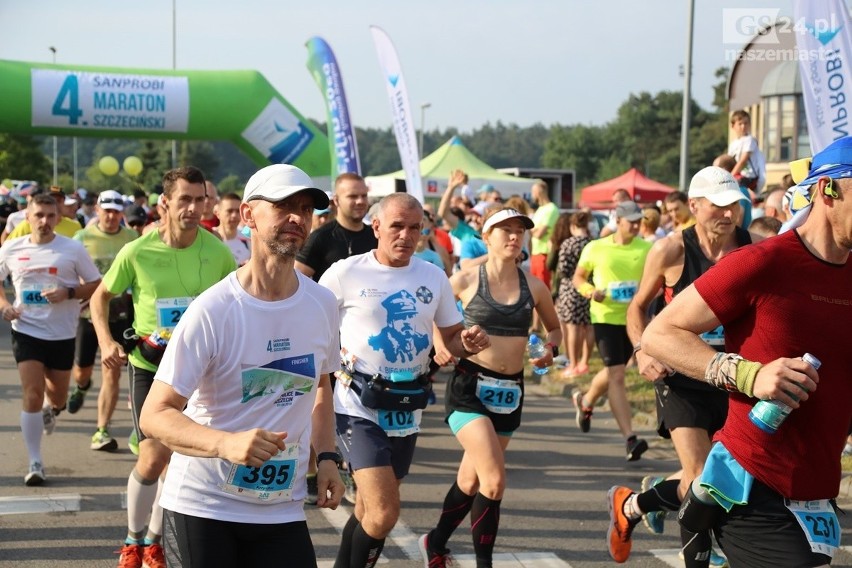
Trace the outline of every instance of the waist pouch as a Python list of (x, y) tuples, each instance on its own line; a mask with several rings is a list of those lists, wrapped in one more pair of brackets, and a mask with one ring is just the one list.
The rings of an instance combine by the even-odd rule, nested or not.
[(394, 382), (377, 375), (371, 376), (353, 371), (350, 386), (359, 397), (365, 407), (372, 409), (397, 411), (402, 410), (412, 411), (424, 409), (427, 405), (432, 387), (427, 375), (422, 375), (411, 381)]
[(157, 344), (153, 340), (149, 340), (150, 336), (140, 337), (131, 327), (124, 332), (122, 345), (126, 353), (130, 353), (134, 347), (138, 347), (140, 356), (146, 361), (155, 366), (159, 366), (164, 354), (166, 346)]

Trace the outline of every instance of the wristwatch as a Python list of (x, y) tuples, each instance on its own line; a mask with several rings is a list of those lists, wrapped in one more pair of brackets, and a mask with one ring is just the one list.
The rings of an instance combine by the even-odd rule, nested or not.
[(338, 452), (334, 451), (335, 452), (321, 452), (317, 454), (316, 461), (317, 467), (322, 461), (329, 460), (334, 461), (339, 468), (342, 464), (342, 456)]
[(558, 345), (549, 342), (545, 344), (545, 346), (550, 348), (551, 349), (553, 358), (554, 358), (558, 357), (559, 353), (559, 349)]

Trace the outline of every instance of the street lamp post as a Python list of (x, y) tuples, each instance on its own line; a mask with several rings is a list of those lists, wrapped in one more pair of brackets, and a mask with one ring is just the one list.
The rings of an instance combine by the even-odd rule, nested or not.
[[(53, 139), (53, 184), (54, 186), (58, 185), (58, 138), (54, 134)], [(49, 49), (52, 53), (53, 64), (56, 65), (56, 56), (57, 50), (54, 46), (50, 46)]]
[[(172, 69), (176, 70), (176, 0), (172, 0)], [(172, 168), (177, 168), (177, 146), (176, 141), (174, 138), (171, 142), (171, 150)]]
[(431, 103), (427, 103), (420, 104), (421, 114), (421, 125), (419, 141), (419, 153), (421, 160), (424, 152), (424, 143), (425, 121), (425, 110), (431, 107)]

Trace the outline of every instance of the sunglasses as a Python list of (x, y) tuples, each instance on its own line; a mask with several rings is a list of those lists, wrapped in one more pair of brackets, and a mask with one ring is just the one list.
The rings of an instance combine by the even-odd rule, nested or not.
[(103, 198), (98, 201), (98, 203), (102, 205), (105, 204), (115, 204), (124, 205), (125, 203), (124, 199), (118, 198)]

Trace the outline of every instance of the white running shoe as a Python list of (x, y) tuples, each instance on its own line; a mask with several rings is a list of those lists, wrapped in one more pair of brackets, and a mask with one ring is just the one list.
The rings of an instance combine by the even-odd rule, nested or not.
[(29, 471), (24, 478), (25, 485), (30, 486), (35, 486), (43, 484), (45, 482), (46, 478), (42, 464), (39, 462), (32, 462), (29, 467)]

